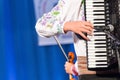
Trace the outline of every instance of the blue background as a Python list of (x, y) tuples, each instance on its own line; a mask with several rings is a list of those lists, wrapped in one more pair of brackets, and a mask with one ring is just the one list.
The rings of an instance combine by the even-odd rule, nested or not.
[[(66, 61), (66, 60), (60, 49), (58, 45), (46, 46), (38, 46), (37, 35), (35, 29), (35, 24), (36, 22), (34, 10), (33, 0), (0, 0), (0, 80), (69, 80), (68, 78), (68, 74), (66, 74), (64, 68), (64, 64)], [(67, 53), (70, 51), (74, 52), (73, 45), (74, 44), (65, 44), (67, 45), (62, 45), (66, 53)]]

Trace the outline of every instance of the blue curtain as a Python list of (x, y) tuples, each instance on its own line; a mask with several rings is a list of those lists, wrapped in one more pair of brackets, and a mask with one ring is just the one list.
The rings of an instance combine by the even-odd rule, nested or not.
[[(68, 74), (66, 74), (64, 68), (64, 64), (66, 60), (60, 49), (58, 45), (46, 46), (38, 46), (38, 41), (37, 37), (38, 37), (35, 30), (35, 22), (36, 24), (35, 17), (33, 4), (33, 0), (0, 0), (0, 80), (69, 80), (68, 78)], [(66, 53), (67, 53), (70, 51), (74, 52), (73, 46), (72, 44), (68, 44), (66, 45), (62, 45)]]

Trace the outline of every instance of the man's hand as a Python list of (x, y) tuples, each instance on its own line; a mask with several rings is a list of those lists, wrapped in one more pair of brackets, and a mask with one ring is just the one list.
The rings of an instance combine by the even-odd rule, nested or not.
[(92, 35), (93, 30), (93, 26), (90, 22), (86, 21), (72, 21), (70, 22), (66, 22), (64, 26), (64, 31), (66, 32), (71, 31), (80, 35), (84, 38), (84, 39), (89, 40), (89, 38), (85, 36), (87, 35), (83, 34), (86, 33), (89, 35)]
[(72, 74), (72, 66), (74, 66), (74, 64), (67, 62), (66, 62), (64, 66), (65, 68), (66, 73), (71, 74)]

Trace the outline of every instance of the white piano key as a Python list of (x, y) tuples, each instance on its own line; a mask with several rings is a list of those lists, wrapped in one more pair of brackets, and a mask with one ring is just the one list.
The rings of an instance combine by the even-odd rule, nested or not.
[(96, 48), (96, 50), (92, 48), (93, 49), (89, 48), (88, 53), (92, 54), (93, 53), (97, 53), (95, 52), (100, 51), (104, 52), (102, 51), (106, 52), (108, 50), (106, 49), (101, 49), (97, 50)]
[(90, 6), (91, 7), (104, 7), (106, 5), (103, 3), (99, 3), (95, 4), (95, 3), (86, 2), (86, 7)]
[[(92, 44), (93, 42), (93, 44), (98, 43), (108, 43), (105, 41), (91, 41), (90, 43)], [(94, 38), (93, 40), (95, 40)], [(89, 43), (89, 42), (88, 41), (88, 43)], [(92, 46), (92, 45), (91, 44), (91, 46)]]
[(97, 46), (98, 47), (102, 46), (100, 47), (104, 46), (104, 48), (107, 48), (107, 46), (105, 45), (100, 46), (102, 45), (98, 45), (92, 46), (90, 45), (86, 47), (90, 48), (88, 49), (95, 48), (95, 50)]
[[(86, 42), (92, 46), (93, 44), (93, 46), (96, 45), (100, 45), (96, 43), (105, 43), (106, 44), (108, 42), (104, 41), (95, 41), (97, 42), (93, 41), (96, 40), (91, 38), (90, 37), (91, 41), (88, 41)], [(104, 44), (100, 44), (103, 46), (104, 46)]]
[(94, 51), (95, 54), (95, 52), (100, 51), (107, 51), (107, 49), (105, 48), (99, 48), (89, 47), (88, 50), (89, 48), (88, 53), (91, 53), (92, 55), (93, 52), (90, 51)]
[[(96, 61), (96, 59), (92, 58), (92, 57), (92, 55), (88, 55), (89, 58), (91, 58), (91, 59), (88, 59), (88, 61)], [(96, 55), (95, 52), (93, 56), (106, 56), (108, 55)], [(105, 59), (104, 61), (106, 61)], [(101, 60), (101, 62), (102, 62), (102, 61)]]
[(86, 12), (86, 15), (90, 15), (99, 14), (105, 14), (105, 12), (99, 12), (89, 11), (91, 12)]
[(87, 20), (93, 23), (96, 22), (105, 22), (105, 20), (95, 20), (92, 18), (91, 18), (87, 19)]
[[(92, 60), (87, 61), (90, 62), (94, 62), (92, 61), (96, 62), (99, 60), (92, 59)], [(107, 62), (107, 60), (101, 60), (101, 62)], [(88, 62), (88, 64), (89, 64), (89, 63)]]
[(99, 67), (103, 68), (107, 68), (109, 66), (107, 65), (88, 65), (89, 68), (101, 68)]
[(105, 8), (103, 7), (88, 7), (87, 6), (86, 11), (90, 11), (101, 10), (105, 10)]
[(95, 55), (93, 56), (102, 55), (107, 55), (107, 53), (94, 53), (96, 52), (92, 53), (94, 52), (90, 52), (89, 51), (88, 56), (92, 56)]
[[(98, 32), (98, 34), (94, 32), (93, 31), (92, 35), (86, 35), (90, 38), (94, 38), (93, 39), (96, 37), (102, 37), (103, 36), (106, 37), (106, 34), (102, 33), (104, 34), (99, 34)], [(99, 35), (100, 35), (102, 36), (98, 36)]]
[(92, 19), (104, 19), (105, 21), (105, 17), (97, 17), (99, 18), (95, 17), (86, 17), (86, 20), (89, 21)]
[(95, 4), (91, 2), (86, 2), (87, 5), (85, 6), (93, 6), (94, 8), (94, 5), (97, 5), (100, 6), (98, 5), (103, 6), (106, 4), (102, 3), (99, 3)]
[(102, 7), (106, 5), (103, 3), (97, 3), (97, 4), (90, 2), (86, 2), (86, 7), (90, 6), (93, 7), (97, 7), (95, 6), (99, 7), (97, 6)]
[(106, 36), (94, 36), (96, 37), (92, 36), (92, 37), (87, 35), (87, 37), (91, 40), (86, 42), (88, 42), (88, 43), (92, 41), (93, 38), (94, 40), (97, 39), (106, 39)]
[(95, 7), (88, 5), (90, 6), (86, 6), (86, 10), (90, 9), (97, 10), (95, 9), (101, 10), (105, 10), (105, 7)]
[(104, 0), (86, 0), (86, 2), (104, 2)]
[(107, 60), (107, 57), (89, 57), (88, 55), (88, 60), (90, 60), (95, 59), (96, 61), (99, 60)]
[(105, 26), (105, 24), (94, 24), (94, 26)]
[(102, 44), (93, 43), (95, 42), (92, 41), (90, 42), (86, 42), (89, 44), (88, 47), (94, 47), (94, 45), (97, 46), (106, 46), (107, 42), (106, 41), (103, 45), (103, 42), (98, 42)]
[(92, 56), (95, 55), (93, 56), (102, 55), (107, 55), (107, 53), (96, 53), (96, 51), (92, 52), (88, 52), (88, 56)]
[[(91, 50), (100, 51), (107, 51), (106, 48), (95, 48), (90, 47), (87, 49)], [(88, 52), (89, 52), (89, 51), (88, 50)]]
[(101, 42), (97, 43), (93, 43), (91, 40), (91, 42), (87, 42), (88, 44), (88, 48), (90, 44), (90, 46), (91, 48), (93, 44), (94, 47), (94, 45), (98, 46), (96, 45), (101, 46), (106, 46), (107, 43), (103, 43)]
[[(93, 31), (92, 35), (86, 35), (90, 38), (100, 37), (103, 36), (106, 37), (106, 34), (101, 34), (97, 33), (99, 34), (94, 34), (94, 33)], [(101, 36), (97, 36), (97, 35), (101, 35)]]
[[(103, 16), (93, 16), (89, 17), (91, 16), (86, 16), (86, 20), (91, 21), (91, 19), (103, 19), (105, 20), (105, 17)], [(96, 20), (96, 21), (97, 21), (98, 20)], [(93, 22), (92, 21), (92, 23), (93, 23)], [(104, 24), (105, 24), (105, 23), (104, 22)]]
[[(100, 46), (98, 45), (103, 46), (104, 46), (108, 43), (106, 41), (104, 42), (102, 41), (96, 42), (90, 41), (92, 42), (87, 43), (91, 45), (95, 45), (98, 46), (96, 45)], [(101, 44), (99, 44), (99, 43), (100, 43)]]
[[(94, 47), (97, 46), (95, 43), (94, 45), (96, 46), (89, 46), (89, 45), (93, 45), (94, 44), (89, 44), (87, 47), (89, 48), (87, 49), (92, 49), (90, 50), (95, 49), (96, 49), (96, 50), (100, 48), (96, 47), (98, 48)], [(106, 45), (107, 44), (103, 45), (106, 46)], [(101, 46), (101, 45), (97, 45), (99, 46)], [(104, 48), (105, 48), (105, 47), (104, 46)], [(101, 49), (102, 49), (102, 48), (101, 47)]]
[(95, 22), (105, 22), (105, 20), (89, 20), (94, 23)]
[[(101, 61), (101, 62), (106, 62), (107, 61), (107, 58), (105, 60), (97, 60), (93, 58), (92, 59), (88, 59), (89, 62), (91, 62), (91, 61)], [(107, 56), (106, 56), (107, 57)]]
[(103, 38), (104, 39), (106, 39), (106, 35), (97, 36), (97, 35), (92, 36), (88, 35), (86, 36), (91, 39), (91, 40), (87, 42), (91, 42), (92, 40), (99, 39), (99, 40)]
[(94, 9), (90, 8), (92, 9), (87, 9), (87, 12), (96, 12), (96, 14), (98, 10), (98, 12), (101, 11), (102, 12), (106, 10), (100, 10), (102, 9), (96, 10), (98, 9)]
[(101, 51), (107, 51), (107, 49), (106, 48), (102, 49), (101, 49), (90, 48), (89, 47), (88, 54), (89, 53), (93, 54), (92, 53), (92, 52), (89, 52), (90, 51), (94, 51), (94, 52)]
[(86, 18), (98, 18), (96, 19), (101, 18), (105, 18), (105, 16), (103, 15), (95, 15), (90, 14), (86, 15)]
[[(100, 51), (107, 51), (107, 49), (105, 48), (98, 48), (92, 47), (88, 47), (89, 50)], [(88, 50), (88, 52), (89, 52), (89, 51)]]
[(90, 50), (97, 51), (107, 51), (105, 47), (104, 49), (102, 48), (95, 48), (94, 46), (90, 47), (92, 46), (88, 46), (88, 49), (91, 49), (87, 51), (89, 52)]
[(87, 41), (88, 47), (90, 47), (88, 46), (93, 47), (95, 44), (96, 48), (98, 46), (106, 46), (107, 42), (103, 43), (104, 42), (98, 42), (102, 44), (94, 43), (91, 39), (91, 43), (90, 40), (88, 43)]
[(97, 64), (106, 64), (107, 66), (107, 62), (98, 62), (92, 61), (88, 63), (90, 64), (88, 65), (91, 65), (94, 64), (92, 65)]
[(89, 46), (88, 45), (88, 49), (93, 50), (94, 48), (96, 52), (97, 50), (100, 51), (101, 50), (106, 51), (106, 48), (97, 48)]
[(87, 18), (91, 17), (92, 18), (105, 18), (105, 16), (103, 15), (95, 15), (90, 14), (86, 15)]

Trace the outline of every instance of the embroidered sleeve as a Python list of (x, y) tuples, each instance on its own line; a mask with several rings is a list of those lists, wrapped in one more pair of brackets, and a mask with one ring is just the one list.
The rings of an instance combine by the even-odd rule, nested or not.
[(62, 8), (65, 3), (63, 0), (60, 0), (58, 3), (50, 12), (46, 13), (40, 18), (38, 20), (35, 27), (37, 32), (40, 36), (49, 37), (53, 35), (55, 35), (59, 33), (64, 33), (63, 29), (64, 21), (61, 21), (60, 15), (62, 11)]

